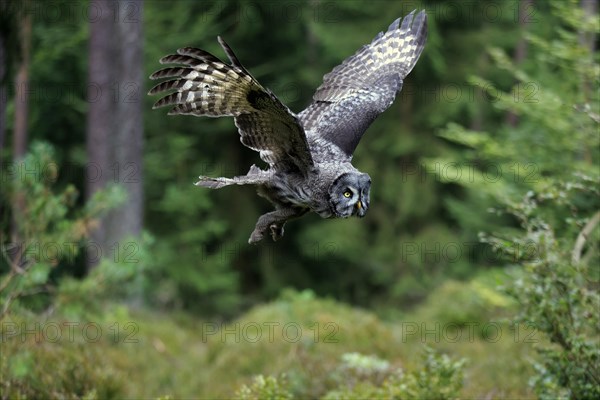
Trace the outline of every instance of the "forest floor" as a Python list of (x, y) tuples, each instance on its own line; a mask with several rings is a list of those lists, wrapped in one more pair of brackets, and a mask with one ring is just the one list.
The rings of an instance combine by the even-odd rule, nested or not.
[(33, 397), (41, 394), (53, 397), (69, 393), (88, 398), (216, 398), (230, 398), (235, 390), (259, 374), (279, 376), (283, 372), (295, 392), (313, 398), (321, 396), (333, 387), (332, 377), (343, 354), (356, 352), (386, 360), (392, 365), (406, 371), (417, 369), (426, 345), (455, 359), (466, 358), (461, 398), (534, 398), (528, 387), (528, 379), (534, 372), (531, 362), (535, 357), (535, 344), (543, 339), (534, 331), (509, 324), (511, 300), (488, 288), (494, 278), (488, 274), (468, 282), (449, 281), (440, 287), (425, 303), (394, 321), (384, 321), (373, 313), (328, 299), (317, 298), (310, 291), (284, 293), (278, 300), (258, 306), (225, 325), (219, 322), (205, 321), (184, 313), (159, 313), (148, 309), (137, 310), (114, 304), (99, 319), (77, 321), (54, 317), (44, 320), (12, 315), (2, 323), (1, 386), (5, 395), (18, 394)]

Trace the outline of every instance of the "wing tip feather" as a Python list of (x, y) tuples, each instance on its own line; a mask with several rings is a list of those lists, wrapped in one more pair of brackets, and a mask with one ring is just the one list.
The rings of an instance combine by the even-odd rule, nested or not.
[(409, 30), (413, 32), (420, 30), (421, 26), (427, 23), (427, 14), (425, 8), (417, 13), (417, 9), (414, 9), (408, 14), (403, 17), (400, 17), (393, 21), (388, 27), (387, 32), (391, 32), (399, 29), (404, 31), (404, 29)]

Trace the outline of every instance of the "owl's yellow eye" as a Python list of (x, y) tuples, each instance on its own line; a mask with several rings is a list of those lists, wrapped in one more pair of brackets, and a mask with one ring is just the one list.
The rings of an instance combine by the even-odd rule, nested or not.
[(350, 191), (346, 191), (343, 193), (344, 197), (349, 198), (353, 195), (352, 194)]

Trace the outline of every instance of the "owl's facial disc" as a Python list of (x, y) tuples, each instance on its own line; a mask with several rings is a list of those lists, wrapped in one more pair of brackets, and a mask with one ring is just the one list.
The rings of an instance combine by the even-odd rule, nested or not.
[(369, 207), (370, 201), (370, 187), (371, 181), (369, 175), (362, 173), (354, 173), (353, 172), (343, 174), (336, 179), (330, 188), (329, 194), (330, 198), (329, 200), (332, 213), (337, 217), (346, 218), (351, 216), (364, 217)]

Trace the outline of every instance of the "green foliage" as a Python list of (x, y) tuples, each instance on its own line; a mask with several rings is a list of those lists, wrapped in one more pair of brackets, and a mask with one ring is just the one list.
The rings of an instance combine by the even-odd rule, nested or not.
[(423, 361), (423, 368), (409, 375), (406, 380), (406, 397), (416, 399), (432, 398), (441, 399), (448, 399), (457, 398), (463, 381), (462, 369), (466, 361), (463, 359), (456, 361), (444, 354), (437, 354), (430, 349), (426, 349)]
[(423, 346), (433, 347), (440, 352), (462, 357), (469, 360), (464, 369), (464, 374), (467, 378), (460, 394), (460, 398), (481, 398), (493, 393), (499, 398), (534, 398), (533, 393), (527, 387), (528, 379), (535, 371), (530, 361), (540, 359), (533, 346), (546, 343), (542, 334), (526, 324), (515, 325), (511, 322), (517, 310), (518, 303), (507, 294), (500, 290), (502, 286), (511, 285), (513, 280), (512, 269), (508, 270), (497, 268), (482, 273), (464, 282), (448, 280), (440, 286), (422, 303), (408, 312), (403, 313), (398, 322), (394, 324), (394, 334), (401, 338), (404, 348), (414, 349), (403, 357), (403, 365), (408, 370), (418, 370), (423, 364), (417, 354), (421, 355)]
[[(54, 398), (109, 399), (123, 398), (123, 379), (121, 374), (112, 367), (106, 364), (105, 354), (102, 348), (81, 341), (73, 342), (66, 340), (60, 345), (46, 337), (40, 327), (45, 323), (35, 318), (19, 318), (7, 317), (0, 326), (0, 338), (2, 342), (2, 351), (0, 355), (0, 387), (3, 399)], [(31, 329), (30, 333), (26, 334), (20, 329)]]
[[(205, 324), (202, 332), (209, 346), (208, 358), (212, 366), (207, 379), (212, 383), (212, 392), (224, 396), (230, 393), (229, 383), (233, 382), (242, 383), (250, 376), (260, 374), (271, 375), (284, 371), (294, 396), (305, 397), (317, 397), (323, 395), (333, 383), (328, 372), (335, 370), (338, 358), (344, 353), (353, 352), (369, 353), (381, 356), (398, 357), (400, 347), (394, 348), (393, 343), (397, 343), (389, 326), (370, 312), (353, 308), (330, 299), (319, 299), (310, 291), (299, 292), (286, 291), (279, 300), (254, 308), (236, 320), (224, 325)], [(219, 382), (219, 377), (229, 376), (229, 382)]]
[(0, 289), (0, 319), (4, 317), (13, 303), (38, 310), (48, 305), (47, 299), (43, 295), (52, 294), (55, 290), (53, 274), (60, 274), (61, 269), (76, 258), (83, 246), (96, 217), (123, 200), (123, 192), (113, 187), (99, 193), (83, 207), (76, 207), (78, 192), (72, 184), (57, 190), (55, 183), (60, 172), (54, 158), (53, 147), (46, 143), (37, 142), (32, 145), (32, 151), (20, 162), (15, 164), (2, 193), (2, 202), (13, 206), (12, 238), (8, 233), (10, 227), (7, 222), (2, 228), (1, 234), (3, 262)]
[(447, 280), (441, 285), (421, 304), (414, 310), (413, 314), (418, 316), (421, 321), (435, 322), (444, 325), (467, 326), (474, 323), (485, 324), (491, 320), (500, 321), (508, 316), (513, 315), (516, 310), (516, 302), (508, 295), (498, 290), (502, 286), (508, 284), (512, 276), (501, 270), (491, 270), (480, 274), (465, 283), (453, 280)]
[[(543, 217), (563, 215), (563, 206), (575, 211), (581, 196), (597, 199), (600, 192), (600, 180), (582, 185), (572, 184), (579, 189), (570, 190), (562, 188), (527, 196), (519, 206), (518, 216), (521, 220), (525, 234), (516, 238), (507, 246), (505, 239), (492, 238), (488, 239), (502, 251), (514, 253), (514, 244), (536, 251), (517, 254), (525, 271), (508, 290), (520, 303), (518, 322), (532, 326), (546, 334), (553, 346), (541, 347), (543, 361), (536, 364), (537, 375), (531, 381), (542, 399), (560, 398), (594, 398), (600, 396), (600, 350), (597, 345), (600, 338), (600, 317), (597, 312), (600, 306), (600, 297), (597, 286), (600, 278), (598, 273), (600, 229), (595, 228), (595, 233), (586, 238), (592, 244), (587, 250), (585, 260), (573, 261), (578, 257), (575, 236), (565, 237), (562, 232), (573, 231), (567, 227), (558, 232), (554, 226)], [(570, 218), (565, 222), (575, 228), (580, 227), (582, 221), (577, 218)], [(552, 195), (558, 191), (562, 192), (560, 200)], [(600, 212), (595, 212), (596, 224), (600, 221)], [(593, 228), (590, 219), (585, 226)], [(578, 217), (579, 211), (573, 216)]]
[(345, 354), (342, 358), (342, 370), (345, 371), (344, 377), (345, 381), (340, 382), (340, 387), (325, 394), (324, 399), (440, 399), (450, 399), (457, 398), (462, 385), (464, 360), (452, 361), (447, 355), (438, 353), (426, 347), (422, 361), (422, 369), (406, 374), (399, 368), (390, 368), (389, 363), (383, 360), (358, 354)]
[(107, 303), (112, 303), (117, 299), (123, 299), (133, 303), (139, 303), (143, 301), (144, 292), (151, 283), (148, 282), (148, 266), (153, 264), (149, 250), (153, 245), (153, 238), (145, 232), (140, 238), (124, 238), (123, 243), (127, 243), (128, 256), (121, 256), (105, 257), (101, 259), (99, 264), (83, 278), (64, 277), (56, 289), (53, 305), (64, 315), (74, 319), (82, 319), (95, 317), (103, 313)]
[(261, 375), (255, 377), (250, 386), (244, 385), (237, 391), (235, 396), (241, 400), (289, 400), (293, 398), (290, 392), (286, 389), (286, 385), (284, 381), (285, 377), (278, 379), (271, 376), (265, 377)]
[[(328, 392), (321, 398), (325, 400), (342, 399), (350, 400), (369, 399), (377, 400), (390, 399), (452, 399), (457, 397), (462, 385), (462, 371), (465, 360), (453, 361), (446, 355), (439, 354), (431, 349), (427, 348), (422, 360), (423, 365), (422, 369), (405, 375), (401, 368), (392, 368), (388, 362), (374, 356), (366, 356), (359, 353), (347, 353), (342, 355), (340, 365), (334, 370), (329, 372), (339, 387)], [(243, 385), (236, 393), (236, 397), (246, 400), (263, 399), (290, 399), (294, 398), (284, 377), (280, 379), (270, 376), (266, 378), (260, 375), (254, 378), (251, 386)]]
[[(394, 348), (399, 348), (400, 344), (389, 332), (389, 327), (363, 312), (353, 311), (342, 305), (328, 300), (317, 299), (309, 292), (288, 292), (278, 301), (252, 311), (243, 318), (226, 326), (209, 338), (212, 350), (218, 352), (215, 358), (210, 357), (216, 366), (221, 365), (232, 375), (239, 371), (260, 371), (264, 373), (285, 372), (285, 379), (281, 380), (273, 377), (256, 379), (250, 387), (244, 385), (238, 394), (245, 390), (246, 396), (267, 397), (271, 394), (290, 395), (299, 398), (312, 397), (361, 399), (359, 398), (455, 398), (462, 387), (462, 373), (464, 361), (453, 361), (446, 355), (441, 355), (427, 348), (420, 364), (421, 368), (406, 375), (401, 370), (374, 354), (384, 354), (388, 357), (394, 357)], [(310, 332), (310, 338), (305, 333), (299, 342), (287, 340), (277, 328), (273, 337), (263, 337), (250, 343), (242, 336), (241, 340), (231, 333), (250, 324), (261, 324), (277, 322), (277, 326), (296, 323), (302, 332)], [(301, 366), (281, 356), (293, 350), (300, 359)], [(334, 325), (335, 330), (318, 331), (318, 326)], [(244, 359), (249, 360), (251, 364), (239, 362)], [(362, 353), (369, 352), (374, 355), (367, 356)], [(349, 353), (343, 349), (353, 349)]]
[[(599, 396), (600, 324), (597, 313), (600, 303), (598, 292), (598, 264), (600, 260), (598, 244), (598, 217), (600, 176), (597, 167), (600, 157), (598, 126), (600, 120), (593, 110), (598, 110), (600, 69), (597, 54), (581, 41), (582, 34), (599, 34), (598, 18), (587, 18), (575, 2), (554, 2), (551, 6), (558, 21), (557, 34), (549, 40), (533, 34), (528, 37), (538, 64), (533, 74), (515, 65), (501, 50), (493, 49), (490, 54), (500, 68), (510, 73), (517, 83), (509, 93), (498, 89), (492, 82), (473, 77), (472, 82), (495, 94), (497, 110), (515, 112), (520, 118), (518, 126), (504, 126), (492, 133), (470, 131), (457, 125), (449, 125), (442, 135), (447, 139), (467, 147), (454, 161), (461, 165), (474, 164), (485, 178), (485, 164), (505, 173), (491, 184), (483, 179), (460, 181), (463, 186), (485, 198), (493, 212), (507, 216), (507, 222), (482, 235), (482, 241), (489, 244), (506, 256), (506, 261), (518, 263), (523, 269), (507, 290), (521, 305), (516, 323), (529, 325), (545, 335), (551, 344), (540, 346), (541, 361), (536, 364), (537, 375), (532, 378), (532, 384), (540, 398), (594, 398)], [(551, 79), (558, 74), (562, 80)]]
[(390, 367), (389, 362), (374, 356), (366, 356), (359, 353), (344, 353), (341, 358), (341, 365), (338, 367), (340, 375), (344, 377), (344, 380), (349, 381), (348, 385), (353, 387), (355, 382), (362, 380), (378, 381), (382, 381), (385, 376), (389, 373)]
[[(106, 378), (127, 370), (127, 379), (115, 379), (119, 398), (231, 398), (234, 389), (246, 385), (254, 396), (260, 388), (291, 394), (296, 398), (319, 398), (337, 392), (350, 393), (380, 393), (384, 390), (402, 394), (401, 398), (435, 391), (449, 395), (454, 382), (459, 382), (461, 372), (451, 366), (457, 363), (439, 354), (446, 354), (453, 360), (467, 357), (470, 363), (460, 368), (468, 378), (460, 394), (463, 398), (481, 398), (496, 392), (499, 397), (524, 398), (531, 395), (526, 390), (528, 370), (523, 367), (531, 356), (530, 345), (514, 342), (511, 335), (504, 335), (500, 341), (492, 343), (475, 336), (471, 341), (466, 334), (460, 342), (433, 341), (425, 343), (417, 336), (404, 340), (405, 321), (418, 320), (414, 314), (394, 323), (385, 323), (371, 313), (330, 300), (317, 298), (310, 292), (287, 292), (281, 299), (256, 307), (227, 325), (198, 320), (197, 316), (131, 308), (118, 304), (107, 305), (102, 312), (74, 317), (69, 309), (66, 315), (59, 309), (49, 317), (12, 313), (2, 326), (3, 367), (16, 367), (17, 375), (24, 369), (45, 365), (46, 353), (61, 354), (64, 359), (75, 358), (84, 372), (95, 365), (96, 370), (88, 375), (86, 386), (104, 394), (108, 389)], [(44, 378), (66, 383), (70, 376), (66, 368), (43, 369)], [(29, 393), (37, 387), (29, 372), (25, 377), (9, 379), (6, 385), (19, 383), (22, 391)], [(81, 329), (96, 323), (103, 335), (94, 341), (95, 328), (85, 335)], [(424, 344), (436, 348), (434, 357), (422, 349)], [(41, 387), (36, 397), (53, 397)], [(75, 324), (72, 341), (66, 323)], [(261, 326), (262, 338), (256, 341), (256, 325)], [(63, 327), (61, 338), (55, 339), (56, 327)], [(264, 375), (264, 385), (253, 378), (258, 375)], [(453, 301), (447, 298), (438, 307), (442, 308)], [(24, 352), (32, 354), (21, 361), (19, 354)], [(298, 326), (303, 335), (295, 341)], [(334, 323), (339, 327), (335, 331), (326, 323)], [(291, 324), (284, 337), (284, 324)], [(274, 327), (270, 337), (269, 326)], [(2, 374), (2, 378), (14, 376)]]

